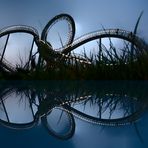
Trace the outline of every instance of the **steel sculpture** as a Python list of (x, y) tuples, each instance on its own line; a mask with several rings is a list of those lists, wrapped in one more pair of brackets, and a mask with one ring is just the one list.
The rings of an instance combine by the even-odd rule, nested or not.
[(81, 119), (90, 123), (106, 126), (115, 126), (128, 125), (134, 123), (138, 120), (147, 108), (148, 105), (143, 104), (142, 109), (141, 108), (137, 110), (137, 111), (132, 114), (128, 116), (116, 119), (103, 119), (95, 117), (92, 116), (82, 112), (66, 104), (63, 105), (63, 110), (73, 114), (75, 116)]
[[(45, 103), (47, 104), (48, 112), (46, 112), (46, 114), (50, 113), (54, 108), (60, 109), (73, 115), (82, 120), (86, 121), (90, 123), (101, 125), (108, 126), (118, 126), (131, 124), (136, 122), (142, 115), (146, 110), (148, 106), (147, 101), (141, 101), (140, 107), (134, 112), (126, 116), (120, 117), (122, 118), (112, 119), (104, 119), (100, 117), (95, 117), (87, 114), (82, 111), (78, 111), (80, 110), (74, 108), (71, 104), (76, 103), (82, 103), (82, 101), (89, 101), (90, 98), (91, 100), (93, 96), (91, 95), (86, 95), (88, 96), (83, 96), (76, 98), (71, 99), (62, 101), (62, 99), (58, 100), (53, 100), (55, 101), (51, 102), (47, 99)], [(115, 98), (116, 95), (119, 97), (119, 95), (121, 100), (124, 96), (121, 96), (119, 94), (113, 94)], [(44, 116), (43, 114), (43, 118), (46, 118), (45, 114)], [(132, 99), (134, 100), (135, 99), (131, 97), (131, 99)], [(41, 105), (40, 107), (43, 105), (41, 104), (39, 105)]]
[[(12, 26), (4, 28), (0, 30), (0, 38), (4, 36), (7, 36), (7, 38), (3, 51), (1, 56), (0, 54), (0, 66), (7, 70), (7, 71), (14, 72), (16, 70), (14, 66), (12, 64), (11, 65), (9, 61), (6, 61), (8, 60), (4, 58), (4, 56), (6, 49), (7, 44), (11, 34), (15, 33), (19, 33), (19, 32), (23, 33), (27, 33), (33, 35), (34, 39), (32, 44), (34, 44), (34, 41), (37, 45), (39, 39), (39, 35), (37, 30), (32, 27), (28, 26), (20, 25), (18, 26)], [(31, 54), (30, 57), (31, 59)], [(32, 47), (33, 49), (33, 46)], [(30, 62), (30, 59), (29, 60)]]
[[(140, 105), (137, 110), (132, 113), (126, 116), (120, 117), (122, 118), (112, 119), (105, 119), (98, 117), (96, 117), (89, 115), (88, 114), (78, 110), (71, 106), (71, 104), (76, 103), (81, 103), (87, 101), (88, 101), (93, 98), (93, 95), (86, 95), (78, 97), (71, 98), (67, 99), (61, 98), (60, 99), (55, 96), (55, 98), (48, 98), (48, 97), (52, 97), (55, 95), (57, 95), (52, 92), (53, 96), (52, 95), (50, 96), (47, 95), (47, 98), (41, 98), (41, 96), (38, 96), (39, 102), (41, 103), (39, 103), (37, 112), (34, 113), (34, 119), (32, 122), (25, 124), (18, 124), (10, 123), (8, 117), (8, 121), (5, 121), (0, 119), (0, 123), (5, 126), (15, 129), (23, 129), (30, 128), (36, 125), (40, 117), (42, 119), (44, 126), (50, 130), (50, 134), (52, 131), (52, 135), (54, 135), (58, 137), (56, 133), (53, 132), (51, 128), (48, 124), (47, 121), (47, 117), (54, 109), (58, 109), (63, 111), (66, 113), (70, 123), (71, 123), (71, 127), (69, 131), (71, 133), (73, 133), (74, 132), (75, 124), (73, 117), (73, 115), (85, 121), (95, 124), (109, 126), (119, 126), (124, 125), (131, 124), (138, 120), (141, 116), (147, 109), (148, 105), (146, 100), (144, 101), (145, 100), (140, 101)], [(5, 99), (9, 99), (7, 98), (13, 94), (16, 90), (15, 88), (8, 88), (10, 89), (5, 89), (1, 92), (0, 97), (0, 102), (4, 107), (4, 103)], [(36, 103), (31, 101), (34, 98), (29, 98), (27, 94), (27, 98), (29, 99), (30, 103), (30, 108), (32, 108), (32, 104), (36, 105)], [(125, 96), (120, 96), (120, 94), (113, 94), (114, 97), (117, 96), (121, 99)], [(62, 138), (66, 138), (71, 137), (68, 133)], [(133, 98), (129, 96), (132, 100), (135, 100), (134, 96)], [(6, 116), (9, 117), (7, 114), (7, 112), (5, 109)], [(50, 92), (46, 93), (48, 94)]]
[[(64, 140), (71, 138), (74, 134), (75, 132), (75, 120), (73, 114), (68, 113), (70, 112), (65, 111), (61, 108), (57, 110), (61, 110), (61, 117), (63, 113), (65, 113), (70, 124), (69, 130), (65, 133), (63, 134), (61, 134), (55, 131), (50, 124), (50, 123), (47, 118), (49, 118), (47, 117), (51, 115), (50, 114), (42, 117), (41, 119), (42, 123), (50, 135), (51, 135), (57, 138)], [(54, 109), (51, 111), (54, 112)]]
[(66, 20), (68, 24), (69, 30), (68, 36), (67, 37), (67, 41), (65, 45), (68, 45), (72, 43), (74, 39), (75, 33), (75, 23), (73, 19), (70, 15), (66, 14), (62, 14), (58, 15), (53, 18), (47, 23), (42, 32), (41, 36), (41, 40), (45, 41), (46, 43), (47, 41), (47, 36), (49, 31), (52, 27), (52, 26), (58, 22), (58, 21), (62, 20)]
[[(55, 131), (47, 119), (47, 117), (51, 115), (46, 112), (45, 112), (43, 116), (38, 109), (36, 112), (35, 110), (34, 112), (32, 104), (33, 106), (32, 98), (29, 98), (28, 95), (26, 95), (27, 99), (29, 102), (29, 108), (31, 109), (31, 113), (33, 118), (30, 122), (24, 123), (26, 122), (20, 122), (20, 121), (17, 123), (13, 121), (11, 121), (11, 117), (14, 115), (15, 117), (15, 114), (12, 115), (8, 110), (9, 110), (9, 107), (7, 106), (5, 101), (10, 99), (11, 98), (13, 93), (16, 93), (16, 88), (6, 88), (2, 90), (1, 89), (0, 96), (0, 106), (2, 107), (2, 111), (6, 117), (5, 119), (1, 118), (3, 119), (0, 118), (0, 124), (8, 128), (13, 129), (21, 130), (22, 129), (28, 129), (32, 128), (38, 124), (40, 119), (41, 119), (41, 122), (50, 135), (51, 135), (57, 138), (64, 140), (71, 138), (74, 134), (75, 130), (75, 121), (73, 115), (68, 113), (68, 112), (61, 109), (57, 109), (62, 111), (62, 115), (64, 111), (70, 125), (69, 126), (67, 131), (61, 134)], [(52, 107), (52, 112), (54, 112), (53, 108)], [(58, 120), (61, 120), (61, 116), (60, 119)], [(26, 108), (26, 105), (25, 106)]]
[[(78, 47), (84, 44), (97, 39), (108, 38), (112, 37), (122, 39), (132, 43), (133, 47), (134, 45), (138, 51), (135, 52), (140, 53), (146, 52), (145, 51), (147, 47), (146, 45), (142, 40), (142, 39), (137, 36), (133, 33), (132, 32), (120, 29), (108, 29), (95, 31), (84, 35), (74, 40), (75, 36), (75, 23), (73, 19), (70, 15), (66, 14), (61, 14), (52, 18), (45, 26), (41, 34), (41, 37), (39, 36), (38, 31), (34, 28), (33, 27), (20, 25), (16, 26), (11, 26), (0, 30), (0, 38), (4, 36), (7, 36), (6, 42), (2, 53), (0, 56), (0, 67), (6, 70), (7, 71), (12, 72), (16, 71), (16, 67), (12, 66), (7, 59), (4, 58), (6, 47), (9, 40), (9, 37), (14, 33), (27, 33), (33, 35), (34, 39), (33, 40), (28, 59), (28, 61), (24, 67), (24, 68), (29, 69), (29, 65), (33, 59), (36, 54), (39, 54), (38, 63), (39, 66), (45, 59), (47, 66), (51, 61), (55, 62), (54, 59), (58, 59), (59, 60), (63, 58), (68, 59), (72, 59), (78, 60), (87, 64), (91, 64), (91, 62), (87, 59), (79, 57), (74, 57), (71, 55), (69, 53)], [(47, 37), (48, 33), (54, 24), (62, 20), (66, 20), (67, 21), (69, 30), (67, 40), (64, 46), (63, 44), (62, 47), (58, 49), (53, 49), (52, 45), (51, 44), (47, 39)], [(38, 50), (34, 55), (32, 52), (34, 44), (34, 42), (37, 46)]]
[(13, 129), (26, 129), (31, 128), (36, 125), (38, 121), (38, 117), (36, 116), (35, 115), (33, 120), (34, 121), (32, 121), (28, 123), (23, 123), (19, 124), (15, 123), (11, 123), (11, 121), (9, 117), (9, 115), (7, 111), (7, 109), (5, 105), (5, 99), (6, 99), (10, 96), (16, 91), (14, 87), (14, 89), (12, 88), (7, 88), (3, 90), (0, 94), (0, 105), (1, 103), (4, 109), (4, 111), (6, 115), (6, 120), (1, 120), (0, 118), (0, 124), (6, 127)]
[[(136, 108), (129, 113), (129, 110), (124, 110), (129, 114), (127, 115), (124, 113), (123, 117), (117, 118), (102, 118), (98, 113), (96, 117), (78, 109), (74, 108), (73, 103), (83, 104), (84, 102), (84, 106), (81, 106), (83, 109), (86, 104), (86, 100), (87, 101), (94, 99), (95, 104), (91, 103), (94, 107), (102, 97), (102, 93), (98, 94), (94, 95), (91, 91), (83, 93), (83, 91), (76, 90), (75, 96), (73, 93), (68, 93), (70, 92), (65, 90), (66, 94), (60, 95), (59, 93), (61, 90), (57, 92), (57, 89), (53, 89), (43, 88), (43, 90), (38, 89), (38, 87), (32, 87), (29, 82), (28, 85), (21, 84), (15, 86), (13, 85), (2, 85), (3, 87), (0, 88), (0, 104), (1, 110), (0, 125), (2, 125), (12, 129), (27, 129), (32, 128), (37, 125), (40, 121), (48, 132), (49, 134), (58, 138), (64, 140), (71, 138), (74, 134), (76, 125), (74, 116), (79, 118), (90, 123), (106, 126), (117, 126), (131, 124), (136, 122), (147, 109), (148, 105), (146, 99), (143, 98), (148, 97), (142, 94), (141, 98), (132, 97), (127, 95), (122, 94), (120, 90), (118, 95), (113, 91), (114, 94), (111, 94), (109, 90), (108, 94), (107, 96), (103, 88), (103, 94), (104, 98), (101, 100), (110, 104), (114, 104), (115, 109), (118, 105), (118, 101), (114, 98), (118, 97), (121, 104), (121, 100), (125, 100), (125, 96), (135, 102), (130, 102), (126, 101), (124, 102), (129, 104), (133, 110), (133, 103), (138, 103)], [(15, 101), (15, 98), (19, 98), (18, 99), (15, 104), (15, 108), (20, 107), (20, 103), (18, 102), (22, 102), (28, 108), (30, 112), (26, 112), (31, 114), (32, 119), (27, 122), (14, 122), (12, 119), (13, 115), (16, 119), (16, 113), (12, 107), (12, 112), (9, 111), (12, 106), (8, 106), (7, 103), (9, 100), (10, 102), (12, 97)], [(59, 119), (60, 120), (63, 113), (67, 116), (63, 117), (64, 122), (66, 117), (66, 124), (68, 121), (68, 126), (66, 132), (60, 133), (56, 131), (56, 127), (52, 127), (53, 124), (50, 124), (51, 119), (53, 122), (52, 113), (56, 113), (55, 109), (56, 110), (60, 111), (61, 115)], [(102, 101), (101, 104), (101, 114), (105, 113), (104, 112), (104, 107)], [(20, 100), (24, 94), (25, 98), (25, 101)], [(16, 94), (21, 97), (14, 96), (14, 99), (13, 94)], [(123, 109), (128, 107), (123, 105)], [(105, 107), (108, 111), (109, 106)], [(109, 101), (108, 97), (111, 97)], [(38, 108), (32, 108), (36, 106)], [(111, 100), (116, 100), (112, 102)], [(28, 104), (25, 102), (29, 102)], [(60, 122), (59, 125), (60, 127)]]

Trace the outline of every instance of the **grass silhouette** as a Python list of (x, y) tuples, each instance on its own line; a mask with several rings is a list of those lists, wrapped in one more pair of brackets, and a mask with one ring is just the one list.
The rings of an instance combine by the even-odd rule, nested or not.
[(148, 69), (146, 68), (148, 64), (148, 49), (144, 52), (135, 53), (135, 48), (132, 52), (136, 54), (131, 54), (130, 46), (125, 43), (125, 47), (121, 50), (120, 54), (121, 55), (117, 54), (117, 50), (113, 45), (111, 41), (110, 44), (110, 48), (108, 51), (106, 48), (102, 48), (95, 54), (90, 54), (90, 56), (86, 55), (86, 50), (83, 54), (83, 57), (92, 63), (90, 64), (84, 63), (81, 59), (75, 58), (70, 59), (66, 58), (63, 58), (59, 60), (55, 61), (47, 66), (46, 67), (46, 63), (39, 67), (37, 65), (35, 69), (26, 70), (18, 66), (16, 72), (13, 73), (1, 72), (1, 79), (13, 79), (34, 80), (53, 80), (51, 79), (58, 80), (100, 80), (104, 79), (111, 80), (131, 80), (135, 79), (140, 80), (147, 80), (148, 78)]

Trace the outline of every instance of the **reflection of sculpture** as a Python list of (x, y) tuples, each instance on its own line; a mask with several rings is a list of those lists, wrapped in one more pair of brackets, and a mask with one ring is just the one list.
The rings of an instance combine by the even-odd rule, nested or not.
[[(79, 118), (88, 122), (97, 124), (101, 125), (112, 126), (116, 126), (130, 124), (134, 123), (135, 121), (141, 117), (142, 113), (146, 110), (147, 106), (147, 104), (144, 104), (144, 103), (140, 105), (141, 107), (137, 106), (139, 107), (137, 109), (133, 108), (136, 106), (132, 106), (134, 102), (134, 97), (132, 101), (132, 98), (130, 104), (128, 104), (130, 102), (127, 102), (128, 106), (125, 106), (125, 109), (122, 117), (119, 117), (115, 118), (115, 116), (112, 120), (113, 113), (115, 109), (116, 111), (117, 106), (124, 100), (121, 99), (125, 99), (124, 96), (118, 96), (119, 98), (119, 100), (113, 100), (112, 101), (113, 97), (108, 99), (109, 100), (101, 101), (104, 103), (99, 102), (102, 106), (100, 106), (98, 114), (100, 114), (96, 117), (95, 117), (85, 113), (84, 111), (80, 111), (74, 108), (69, 106), (70, 105), (64, 105), (65, 110), (69, 111), (73, 114)], [(102, 116), (103, 112), (106, 112), (104, 111), (109, 112), (108, 118), (105, 118), (105, 120)], [(109, 109), (111, 103), (116, 103), (110, 108)], [(103, 109), (103, 104), (105, 104), (105, 109), (104, 107)], [(109, 111), (106, 110), (110, 109), (109, 110)], [(112, 93), (111, 95), (113, 95)], [(127, 101), (127, 99), (125, 100)], [(122, 107), (124, 107), (123, 105)], [(120, 102), (117, 102), (118, 101)], [(117, 114), (117, 111), (116, 112)]]
[[(32, 59), (39, 51), (38, 65), (40, 65), (44, 59), (48, 65), (51, 59), (55, 63), (54, 59), (58, 59), (56, 61), (60, 60), (63, 58), (68, 59), (66, 58), (70, 59), (74, 58), (75, 60), (79, 59), (79, 61), (81, 61), (87, 64), (92, 64), (87, 59), (78, 57), (74, 57), (69, 55), (66, 55), (76, 48), (86, 43), (96, 39), (108, 38), (113, 37), (118, 38), (129, 41), (131, 43), (138, 49), (142, 49), (140, 51), (136, 51), (136, 53), (141, 53), (146, 50), (146, 46), (142, 40), (138, 37), (131, 33), (131, 32), (120, 29), (111, 29), (101, 30), (89, 33), (78, 38), (74, 40), (75, 32), (75, 24), (73, 19), (70, 15), (66, 14), (61, 14), (54, 17), (54, 18), (49, 21), (43, 30), (40, 38), (37, 30), (31, 27), (27, 26), (13, 26), (6, 28), (0, 30), (0, 38), (4, 36), (7, 36), (6, 42), (2, 53), (0, 57), (0, 64), (2, 68), (7, 70), (11, 72), (15, 71), (15, 68), (11, 66), (11, 64), (6, 60), (8, 59), (4, 59), (4, 56), (6, 48), (9, 38), (12, 33), (19, 33), (17, 32), (27, 33), (33, 35), (34, 37), (30, 51), (29, 59), (24, 68), (29, 68), (29, 65)], [(67, 41), (61, 48), (57, 49), (53, 49), (52, 45), (47, 41), (47, 37), (48, 33), (52, 26), (60, 20), (66, 20), (68, 24), (69, 31), (68, 34)], [(32, 56), (32, 52), (34, 44), (35, 42), (38, 47), (38, 52), (33, 55)]]
[[(74, 116), (75, 116), (85, 121), (101, 125), (111, 126), (124, 125), (128, 124), (133, 123), (140, 117), (147, 107), (147, 101), (145, 100), (146, 94), (140, 91), (144, 98), (140, 97), (140, 96), (134, 87), (135, 85), (131, 85), (134, 90), (133, 98), (130, 95), (129, 88), (125, 87), (125, 89), (120, 86), (121, 90), (113, 85), (108, 85), (104, 86), (102, 85), (92, 88), (89, 83), (84, 83), (84, 89), (79, 83), (74, 86), (74, 82), (72, 82), (73, 85), (65, 83), (66, 84), (56, 84), (58, 83), (54, 83), (39, 85), (32, 85), (32, 83), (9, 85), (5, 84), (5, 83), (0, 86), (0, 124), (10, 128), (17, 129), (25, 129), (34, 127), (38, 122), (40, 118), (44, 126), (49, 133), (54, 136), (61, 139), (67, 139), (73, 136), (75, 129), (75, 123)], [(141, 85), (139, 85), (142, 89)]]

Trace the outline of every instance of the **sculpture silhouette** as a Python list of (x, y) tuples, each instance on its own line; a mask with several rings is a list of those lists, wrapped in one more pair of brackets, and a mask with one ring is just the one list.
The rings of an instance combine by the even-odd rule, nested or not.
[[(112, 37), (121, 39), (125, 40), (129, 42), (138, 49), (138, 53), (144, 53), (147, 47), (145, 43), (137, 36), (133, 33), (132, 32), (120, 29), (108, 29), (95, 31), (84, 35), (74, 40), (76, 28), (75, 30), (75, 23), (73, 19), (70, 15), (66, 14), (60, 14), (51, 19), (46, 25), (43, 30), (40, 38), (38, 31), (34, 28), (33, 27), (20, 25), (7, 27), (0, 30), (0, 38), (7, 35), (7, 39), (2, 53), (0, 56), (0, 66), (8, 71), (13, 72), (16, 70), (15, 67), (10, 64), (4, 57), (5, 52), (8, 41), (11, 34), (16, 33), (26, 33), (30, 34), (34, 37), (31, 49), (30, 50), (29, 60), (28, 61), (24, 67), (25, 68), (29, 68), (29, 64), (31, 63), (33, 57), (38, 53), (39, 53), (38, 64), (39, 66), (41, 64), (43, 60), (45, 60), (48, 67), (48, 63), (55, 62), (54, 59), (58, 58), (59, 61), (62, 58), (60, 57), (72, 59), (71, 58), (77, 59), (75, 58), (77, 57), (73, 57), (67, 54), (69, 53), (78, 47), (84, 44), (97, 39), (107, 38), (111, 38)], [(53, 49), (52, 45), (47, 41), (47, 37), (48, 33), (54, 24), (62, 20), (66, 20), (67, 21), (69, 30), (68, 34), (67, 41), (61, 48), (57, 49)], [(34, 42), (35, 42), (38, 47), (38, 51), (33, 55), (32, 53)], [(85, 63), (90, 64), (91, 64), (89, 60), (87, 59), (78, 57), (78, 59)]]

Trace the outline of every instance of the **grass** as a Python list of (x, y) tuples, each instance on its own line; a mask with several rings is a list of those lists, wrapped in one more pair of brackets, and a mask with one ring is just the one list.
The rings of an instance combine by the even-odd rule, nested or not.
[(111, 46), (109, 51), (105, 49), (101, 49), (96, 55), (92, 54), (88, 58), (85, 52), (83, 56), (89, 60), (92, 64), (87, 64), (80, 61), (82, 60), (78, 60), (72, 59), (73, 60), (65, 59), (61, 60), (59, 64), (57, 61), (54, 65), (47, 66), (49, 67), (44, 66), (40, 67), (33, 70), (26, 70), (22, 68), (18, 68), (16, 72), (14, 73), (1, 72), (0, 78), (3, 79), (8, 79), (39, 80), (53, 79), (56, 80), (90, 80), (100, 80), (104, 79), (111, 80), (131, 80), (135, 79), (142, 80), (148, 80), (148, 68), (147, 70), (148, 62), (148, 51), (142, 54), (137, 55), (133, 58), (131, 58), (129, 48), (126, 47), (120, 55), (121, 56), (117, 55), (117, 53), (116, 49), (112, 46)]
[[(83, 54), (83, 59), (87, 59), (85, 62), (73, 55), (74, 58), (70, 58), (72, 59), (66, 57), (60, 58), (54, 61), (54, 62), (49, 63), (48, 67), (45, 62), (40, 67), (36, 66), (36, 68), (32, 70), (31, 67), (28, 71), (20, 66), (17, 66), (16, 72), (12, 73), (10, 73), (1, 70), (0, 77), (0, 79), (4, 79), (31, 80), (93, 80), (136, 80), (148, 80), (148, 68), (147, 70), (148, 62), (148, 48), (143, 52), (136, 52), (141, 50), (136, 48), (132, 47), (132, 54), (131, 51), (131, 44), (125, 42), (123, 47), (124, 48), (120, 49), (120, 54), (118, 53), (119, 49), (117, 49), (116, 50), (110, 38), (110, 48), (108, 49), (103, 45), (99, 45), (101, 43), (97, 42), (99, 48), (98, 53), (87, 55), (85, 50)], [(91, 64), (87, 64), (86, 62), (87, 61), (91, 62)]]

